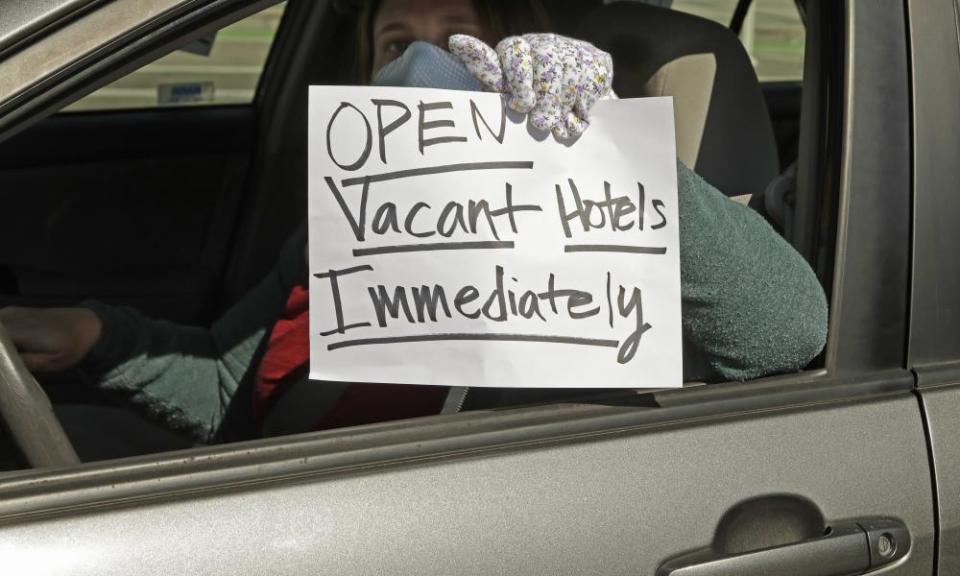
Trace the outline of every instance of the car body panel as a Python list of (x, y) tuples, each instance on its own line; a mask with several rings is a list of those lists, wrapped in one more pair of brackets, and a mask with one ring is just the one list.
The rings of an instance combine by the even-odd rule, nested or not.
[[(68, 561), (71, 574), (293, 574), (334, 572), (340, 574), (398, 573), (447, 574), (652, 574), (666, 557), (711, 544), (719, 519), (734, 505), (760, 496), (801, 498), (820, 510), (828, 522), (873, 515), (893, 516), (907, 523), (913, 538), (912, 551), (890, 574), (932, 574), (933, 522), (925, 444), (915, 400), (908, 391), (885, 399), (831, 404), (639, 427), (621, 426), (549, 441), (434, 454), (379, 465), (311, 466), (324, 451), (318, 436), (317, 454), (301, 457), (301, 473), (218, 490), (182, 491), (165, 498), (159, 489), (170, 480), (155, 479), (155, 497), (132, 501), (121, 497), (111, 502), (109, 485), (103, 485), (104, 500), (52, 516), (39, 510), (25, 517), (0, 519), (0, 547), (9, 566), (29, 566), (37, 573), (51, 573)], [(882, 441), (888, 454), (911, 456), (886, 459), (867, 448)], [(773, 515), (763, 520), (775, 532), (783, 519)], [(336, 450), (336, 439), (329, 438), (326, 450)], [(522, 414), (502, 415), (519, 420)]]
[(960, 492), (960, 443), (956, 442), (960, 435), (960, 420), (957, 416), (960, 411), (960, 376), (954, 375), (950, 384), (944, 387), (923, 390), (922, 397), (925, 418), (929, 431), (929, 443), (935, 472), (936, 494), (936, 510), (938, 521), (938, 574), (953, 574), (960, 573), (960, 500), (957, 496)]

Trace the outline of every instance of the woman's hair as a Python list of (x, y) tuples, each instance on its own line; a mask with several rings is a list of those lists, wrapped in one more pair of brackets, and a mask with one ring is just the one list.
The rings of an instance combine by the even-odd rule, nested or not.
[[(510, 36), (533, 32), (542, 32), (550, 30), (549, 22), (540, 0), (473, 0), (484, 24), (497, 40)], [(358, 73), (364, 83), (369, 83), (373, 61), (373, 22), (382, 0), (366, 0), (358, 17)]]

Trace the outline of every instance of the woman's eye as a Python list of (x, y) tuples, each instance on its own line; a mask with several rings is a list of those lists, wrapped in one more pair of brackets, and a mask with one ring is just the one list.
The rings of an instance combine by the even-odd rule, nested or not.
[(386, 52), (389, 54), (398, 56), (404, 52), (411, 43), (407, 41), (395, 41), (389, 42), (386, 46)]

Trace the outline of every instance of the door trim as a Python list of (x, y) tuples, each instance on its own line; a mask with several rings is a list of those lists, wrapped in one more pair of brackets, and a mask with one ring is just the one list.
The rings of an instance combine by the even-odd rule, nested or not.
[[(960, 197), (957, 192), (960, 181), (960, 133), (956, 128), (960, 123), (960, 49), (956, 0), (908, 0), (911, 34), (913, 93), (912, 127), (914, 172), (913, 177), (912, 299), (908, 357), (909, 366), (924, 367), (954, 361), (960, 357), (960, 264), (955, 251), (960, 244), (960, 228), (955, 224), (960, 216)], [(929, 386), (933, 374), (947, 375), (942, 370), (932, 369), (925, 380)]]
[(493, 451), (516, 450), (680, 426), (707, 425), (713, 421), (864, 402), (913, 395), (913, 375), (907, 371), (895, 371), (842, 379), (826, 379), (823, 371), (742, 383), (730, 383), (624, 396), (619, 394), (582, 399), (579, 403), (558, 404), (444, 415), (248, 442), (78, 466), (70, 469), (19, 472), (0, 478), (0, 525), (54, 514), (237, 489), (276, 482), (296, 482), (337, 473), (350, 473), (441, 458), (469, 456)]

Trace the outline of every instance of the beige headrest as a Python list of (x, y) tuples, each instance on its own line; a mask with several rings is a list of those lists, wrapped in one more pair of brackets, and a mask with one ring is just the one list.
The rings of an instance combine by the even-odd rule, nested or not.
[(740, 41), (729, 29), (714, 22), (681, 12), (626, 1), (613, 3), (591, 12), (581, 26), (578, 36), (611, 53), (614, 59), (614, 88), (620, 97), (674, 96), (678, 158), (728, 196), (739, 196), (761, 192), (779, 173), (777, 149), (770, 117), (752, 64)]

